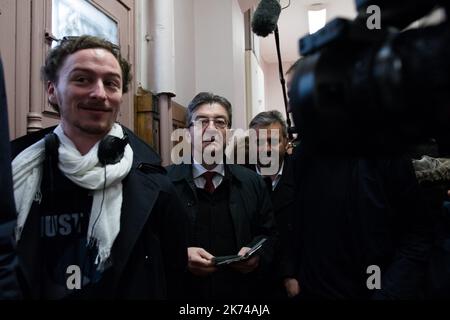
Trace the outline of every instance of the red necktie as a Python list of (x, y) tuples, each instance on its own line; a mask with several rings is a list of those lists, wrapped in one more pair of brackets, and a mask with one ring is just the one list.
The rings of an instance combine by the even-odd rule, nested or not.
[(212, 171), (208, 171), (202, 174), (206, 181), (204, 188), (204, 190), (211, 194), (215, 191), (215, 187), (213, 183), (213, 178), (216, 174), (217, 173)]

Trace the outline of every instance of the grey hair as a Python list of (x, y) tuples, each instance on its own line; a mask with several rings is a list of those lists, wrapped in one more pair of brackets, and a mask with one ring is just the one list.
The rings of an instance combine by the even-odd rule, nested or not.
[(279, 111), (275, 110), (270, 110), (272, 111), (267, 111), (261, 112), (254, 117), (251, 121), (249, 125), (249, 127), (253, 129), (270, 126), (270, 125), (274, 123), (278, 123), (281, 125), (282, 129), (282, 133), (283, 137), (287, 137), (288, 135), (286, 122), (283, 116)]
[(198, 107), (204, 104), (209, 104), (216, 103), (224, 107), (227, 113), (228, 117), (228, 127), (231, 127), (232, 121), (232, 107), (230, 102), (225, 98), (221, 96), (214, 94), (210, 92), (199, 92), (193, 99), (189, 104), (187, 109), (186, 122), (187, 128), (191, 124), (192, 120), (193, 113), (198, 109)]

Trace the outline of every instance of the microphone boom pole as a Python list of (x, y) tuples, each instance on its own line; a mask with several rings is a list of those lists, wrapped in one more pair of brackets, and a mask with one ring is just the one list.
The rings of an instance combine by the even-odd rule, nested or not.
[(274, 31), (274, 33), (278, 61), (279, 69), (279, 77), (282, 88), (283, 97), (285, 109), (287, 126), (288, 128), (288, 137), (291, 142), (293, 138), (293, 136), (291, 128), (291, 121), (289, 115), (288, 108), (288, 104), (285, 81), (283, 68), (282, 63), (280, 45), (278, 27), (277, 25)]

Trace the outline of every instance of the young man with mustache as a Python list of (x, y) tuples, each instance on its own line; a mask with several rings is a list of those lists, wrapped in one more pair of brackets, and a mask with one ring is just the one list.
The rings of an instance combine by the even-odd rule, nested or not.
[(61, 121), (59, 125), (13, 141), (14, 159), (12, 164), (15, 197), (18, 214), (16, 236), (24, 296), (35, 299), (114, 298), (164, 299), (177, 292), (178, 276), (186, 267), (186, 217), (172, 186), (159, 165), (160, 159), (152, 149), (130, 131), (116, 122), (123, 95), (127, 90), (131, 78), (130, 65), (121, 55), (118, 47), (106, 40), (90, 36), (64, 38), (48, 55), (43, 70), (49, 102), (60, 113)]

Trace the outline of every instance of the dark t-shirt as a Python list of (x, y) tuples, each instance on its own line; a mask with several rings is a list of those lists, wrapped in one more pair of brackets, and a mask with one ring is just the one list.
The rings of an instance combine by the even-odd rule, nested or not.
[(101, 274), (97, 271), (94, 263), (96, 256), (96, 249), (91, 246), (87, 247), (87, 234), (92, 203), (92, 192), (82, 188), (73, 183), (58, 170), (54, 170), (53, 184), (49, 175), (45, 174), (41, 185), (42, 197), (41, 201), (33, 204), (38, 206), (38, 211), (40, 215), (40, 246), (43, 254), (42, 275), (42, 297), (48, 299), (57, 299), (68, 298), (73, 295), (82, 296), (84, 289), (93, 283), (97, 283), (101, 278)]

